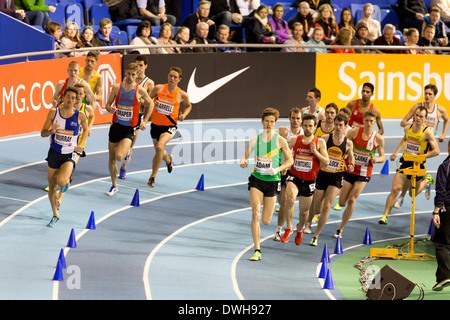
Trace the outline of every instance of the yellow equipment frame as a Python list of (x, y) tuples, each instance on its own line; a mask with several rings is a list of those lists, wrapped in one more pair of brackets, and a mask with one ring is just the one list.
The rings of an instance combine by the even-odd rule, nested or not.
[[(403, 157), (405, 161), (413, 161), (413, 168), (402, 169), (405, 175), (411, 175), (411, 192), (412, 204), (410, 226), (410, 238), (408, 248), (408, 252), (404, 253), (403, 252), (395, 254), (392, 250), (399, 250), (395, 249), (385, 249), (380, 251), (375, 250), (371, 251), (370, 257), (375, 256), (381, 258), (387, 258), (387, 257), (400, 259), (403, 260), (434, 260), (435, 256), (430, 255), (426, 253), (416, 253), (414, 250), (414, 240), (415, 218), (415, 203), (416, 181), (416, 176), (426, 174), (426, 168), (421, 169), (420, 164), (425, 162), (426, 154), (422, 155), (415, 155), (404, 153)], [(389, 251), (389, 254), (385, 254), (387, 250)]]

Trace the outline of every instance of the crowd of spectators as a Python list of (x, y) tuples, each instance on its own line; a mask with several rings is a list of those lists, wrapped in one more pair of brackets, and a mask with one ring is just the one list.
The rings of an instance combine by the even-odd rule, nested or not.
[[(0, 11), (29, 24), (40, 26), (55, 38), (55, 49), (73, 49), (96, 46), (137, 45), (147, 45), (147, 47), (127, 50), (127, 52), (138, 52), (142, 54), (158, 53), (215, 52), (268, 51), (337, 53), (396, 53), (419, 54), (439, 54), (443, 52), (439, 47), (448, 47), (448, 33), (450, 33), (450, 2), (446, 0), (432, 0), (429, 10), (423, 0), (398, 0), (398, 4), (393, 7), (398, 15), (400, 23), (396, 26), (388, 23), (383, 26), (374, 16), (374, 6), (370, 2), (364, 5), (361, 18), (357, 22), (350, 7), (341, 9), (337, 18), (334, 14), (335, 10), (331, 0), (295, 0), (291, 6), (297, 8), (297, 14), (286, 22), (284, 18), (286, 9), (281, 3), (270, 6), (265, 5), (258, 0), (199, 0), (196, 11), (180, 21), (181, 0), (103, 0), (108, 6), (111, 17), (100, 20), (96, 33), (92, 26), (78, 26), (73, 20), (64, 26), (49, 19), (49, 12), (54, 12), (56, 7), (44, 5), (44, 0), (0, 0)], [(129, 43), (121, 43), (117, 34), (113, 32), (113, 23), (125, 19), (140, 19), (136, 33), (130, 36)], [(226, 44), (243, 42), (251, 44), (262, 44), (266, 46), (245, 48), (209, 46), (193, 46), (197, 44)], [(415, 48), (389, 50), (376, 47), (377, 46), (410, 46)], [(56, 56), (73, 56), (86, 54), (88, 51), (74, 51)], [(160, 26), (159, 35), (152, 35), (152, 26)], [(169, 47), (177, 44), (193, 45), (188, 47)], [(436, 47), (436, 50), (421, 50), (420, 47)], [(272, 46), (270, 44), (285, 44), (293, 47)], [(359, 46), (359, 48), (343, 48), (339, 46)], [(167, 45), (163, 48), (159, 47), (152, 48), (152, 45)], [(322, 47), (325, 45), (336, 45), (336, 48)], [(118, 50), (110, 50), (101, 53), (116, 52)]]

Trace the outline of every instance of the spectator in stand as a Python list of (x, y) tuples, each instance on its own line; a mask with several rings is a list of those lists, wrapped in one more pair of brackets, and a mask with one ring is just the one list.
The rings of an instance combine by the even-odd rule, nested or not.
[(36, 25), (40, 26), (45, 30), (46, 27), (50, 19), (48, 11), (52, 13), (56, 11), (56, 7), (51, 5), (45, 5), (45, 0), (10, 0), (15, 2), (16, 9), (21, 9), (25, 10), (26, 14), (31, 25)]
[(373, 5), (370, 3), (366, 3), (363, 8), (363, 12), (364, 16), (363, 17), (360, 21), (366, 22), (368, 30), (368, 34), (367, 38), (371, 41), (373, 41), (382, 35), (381, 30), (381, 25), (379, 21), (375, 19), (372, 18), (374, 11)]
[(232, 23), (237, 24), (241, 24), (243, 21), (243, 17), (240, 13), (239, 8), (237, 5), (236, 0), (212, 0), (211, 3), (210, 16), (214, 21), (216, 25), (220, 25), (224, 24), (228, 26)]
[(140, 19), (140, 15), (137, 7), (136, 0), (123, 0), (119, 1), (115, 0), (103, 0), (103, 2), (107, 4), (110, 15), (113, 22), (121, 21), (127, 19)]
[[(55, 45), (54, 50), (62, 50), (66, 49), (60, 40), (62, 33), (62, 25), (57, 22), (51, 21), (47, 24), (46, 29), (46, 31), (49, 35), (54, 37), (55, 41)], [(60, 58), (64, 56), (64, 54), (55, 53), (54, 56), (56, 58)]]
[(307, 1), (303, 1), (299, 3), (297, 8), (298, 12), (296, 16), (290, 20), (288, 24), (290, 29), (292, 30), (293, 28), (293, 24), (296, 22), (300, 22), (303, 26), (303, 33), (302, 37), (304, 41), (308, 41), (312, 35), (314, 28), (313, 16), (310, 11), (310, 7)]
[[(411, 28), (407, 29), (404, 29), (404, 33), (403, 33), (407, 38), (407, 39), (404, 43), (405, 46), (410, 47), (418, 47), (417, 42), (418, 44), (419, 37), (419, 33), (417, 29), (415, 28)], [(418, 54), (422, 53), (421, 50), (413, 49), (407, 49), (404, 53), (411, 54)]]
[(330, 44), (336, 37), (339, 31), (339, 27), (336, 23), (336, 20), (334, 16), (332, 7), (328, 4), (324, 4), (319, 7), (318, 14), (314, 21), (314, 28), (318, 27), (322, 27), (324, 31), (324, 35), (323, 42), (326, 44)]
[(279, 43), (284, 43), (290, 33), (289, 34), (289, 29), (288, 24), (283, 18), (284, 13), (284, 9), (283, 5), (279, 4), (277, 4), (273, 6), (273, 16), (269, 19), (269, 23), (273, 31), (274, 30), (277, 34)]
[(202, 0), (198, 2), (198, 3), (196, 12), (188, 15), (184, 21), (182, 25), (188, 27), (190, 32), (189, 35), (190, 35), (189, 42), (193, 39), (196, 33), (196, 27), (199, 22), (206, 22), (209, 27), (208, 39), (214, 39), (216, 34), (216, 25), (214, 21), (209, 16), (210, 12), (211, 2), (206, 0)]
[(149, 20), (152, 26), (159, 26), (166, 22), (170, 23), (173, 27), (177, 22), (175, 16), (166, 13), (165, 0), (136, 0), (137, 6), (142, 19)]
[(252, 17), (255, 11), (260, 5), (260, 0), (236, 0), (236, 3), (239, 9), (239, 13), (241, 14), (243, 18), (243, 22), (241, 23), (245, 24), (245, 20), (249, 18), (250, 17)]
[(349, 29), (352, 31), (352, 35), (356, 34), (355, 33), (355, 28), (353, 20), (352, 12), (350, 8), (347, 7), (343, 9), (340, 16), (340, 21), (338, 25), (339, 29), (344, 28), (344, 27)]
[[(132, 39), (130, 45), (158, 45), (158, 40), (152, 36), (152, 31), (151, 24), (148, 20), (144, 20), (139, 23), (136, 32), (136, 37)], [(145, 55), (146, 54), (162, 54), (167, 52), (161, 48), (142, 47), (144, 48), (134, 48), (128, 51), (131, 53), (137, 53)]]
[[(76, 49), (81, 48), (84, 46), (83, 45), (80, 38), (79, 30), (77, 24), (73, 21), (69, 21), (65, 26), (63, 34), (61, 38), (61, 43), (68, 49)], [(83, 52), (77, 52), (75, 51), (73, 52), (65, 54), (69, 57), (73, 57), (78, 56), (87, 55), (87, 51)]]
[(306, 1), (309, 5), (310, 9), (309, 9), (311, 14), (314, 15), (316, 14), (319, 9), (323, 4), (327, 4), (331, 6), (332, 10), (334, 10), (331, 0), (296, 0), (291, 4), (291, 8), (292, 7), (298, 8), (299, 3), (303, 2), (301, 1)]
[[(218, 29), (215, 43), (218, 44), (232, 44), (233, 42), (229, 40), (230, 34), (230, 27), (229, 27), (225, 25), (221, 25)], [(223, 52), (241, 52), (241, 50), (237, 47), (220, 47), (219, 46), (218, 51)]]
[[(209, 27), (207, 23), (205, 22), (199, 22), (197, 25), (196, 30), (196, 34), (194, 38), (190, 43), (191, 44), (214, 44), (214, 41), (207, 38), (209, 31)], [(193, 52), (218, 52), (219, 50), (215, 47), (193, 47)]]
[(182, 0), (165, 0), (166, 8), (166, 13), (175, 17), (177, 22), (175, 25), (178, 26), (180, 22), (181, 24), (182, 6)]
[[(439, 47), (439, 43), (438, 42), (436, 38), (435, 40), (435, 26), (430, 24), (425, 27), (421, 36), (417, 44), (422, 47)], [(422, 53), (427, 54), (441, 54), (441, 51), (437, 50), (429, 49), (425, 50), (423, 50)]]
[[(93, 42), (94, 46), (98, 47), (103, 46), (115, 46), (122, 45), (118, 36), (111, 33), (113, 24), (109, 18), (103, 18), (99, 24), (99, 30), (95, 33)], [(121, 50), (112, 50), (101, 51), (102, 54), (109, 53), (121, 52)]]
[(84, 47), (93, 47), (94, 29), (90, 26), (86, 26), (83, 30), (80, 35), (80, 39), (83, 46)]
[(373, 47), (373, 41), (369, 40), (368, 37), (369, 32), (367, 23), (361, 20), (356, 24), (355, 30), (356, 28), (355, 35), (352, 39), (351, 44), (357, 46), (361, 46), (363, 45), (368, 47), (369, 48), (360, 49), (356, 48), (354, 49), (356, 53), (380, 53), (382, 52), (374, 48)]
[[(402, 46), (402, 42), (399, 38), (395, 36), (396, 30), (395, 26), (391, 24), (386, 24), (383, 29), (383, 35), (379, 37), (374, 41), (374, 45), (379, 46)], [(400, 50), (379, 49), (381, 52), (386, 53), (405, 53), (403, 52), (405, 51), (401, 50)]]
[[(325, 44), (322, 40), (324, 36), (324, 32), (322, 27), (315, 27), (311, 38), (310, 40), (306, 42), (306, 45), (308, 45), (325, 46)], [(306, 48), (307, 52), (326, 53), (327, 53), (327, 49), (325, 48)]]
[[(342, 46), (350, 46), (352, 38), (353, 32), (352, 30), (345, 27), (341, 29), (340, 29), (338, 34), (336, 38), (331, 44), (331, 45)], [(330, 50), (330, 53), (355, 53), (355, 50), (352, 48), (334, 48)]]
[(14, 0), (0, 0), (0, 12), (1, 12), (14, 18), (25, 23), (29, 24), (29, 20), (24, 9), (17, 9), (15, 6)]
[[(173, 40), (173, 28), (171, 24), (167, 22), (166, 22), (164, 23), (163, 23), (160, 29), (158, 41), (158, 44), (164, 45), (175, 44), (177, 43)], [(167, 53), (171, 54), (176, 53), (180, 53), (179, 49), (176, 47), (164, 47), (166, 48), (161, 48)]]
[(436, 7), (440, 9), (441, 18), (448, 27), (450, 27), (450, 2), (447, 0), (431, 0), (430, 6), (432, 7)]
[(424, 0), (398, 0), (398, 14), (400, 21), (401, 27), (404, 28), (414, 27), (420, 30), (423, 20), (428, 13), (428, 11)]
[(441, 20), (440, 9), (437, 7), (432, 7), (430, 10), (430, 14), (424, 18), (424, 22), (422, 24), (422, 33), (421, 31), (422, 35), (426, 26), (426, 25), (430, 24), (435, 26), (435, 35), (434, 37), (437, 41), (440, 46), (447, 46), (448, 42), (448, 38), (445, 28), (446, 30), (445, 23)]
[[(190, 30), (188, 27), (184, 26), (180, 26), (177, 31), (176, 36), (175, 34), (174, 41), (178, 44), (189, 44), (190, 36)], [(182, 53), (193, 52), (193, 51), (192, 47), (183, 47), (178, 49)]]
[[(269, 23), (267, 18), (268, 14), (268, 7), (262, 4), (256, 11), (253, 18), (249, 21), (245, 29), (247, 42), (250, 43), (271, 44), (275, 44), (278, 39), (276, 32), (272, 29)], [(267, 48), (252, 48), (248, 47), (247, 51), (271, 51)]]
[[(304, 45), (305, 43), (302, 38), (303, 32), (303, 25), (299, 22), (294, 22), (292, 30), (291, 28), (291, 33), (288, 37), (284, 43), (284, 44), (288, 45)], [(296, 47), (287, 47), (282, 49), (282, 52), (307, 52), (306, 48)]]

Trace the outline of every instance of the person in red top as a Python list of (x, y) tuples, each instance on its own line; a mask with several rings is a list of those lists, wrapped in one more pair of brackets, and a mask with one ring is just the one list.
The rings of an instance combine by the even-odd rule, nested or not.
[[(334, 237), (342, 236), (343, 229), (352, 216), (354, 209), (356, 200), (366, 185), (370, 181), (373, 165), (375, 163), (382, 163), (385, 161), (384, 144), (384, 140), (382, 136), (373, 129), (376, 122), (377, 113), (373, 110), (369, 110), (364, 113), (364, 126), (351, 129), (347, 134), (347, 139), (353, 141), (353, 150), (355, 162), (353, 172), (349, 167), (345, 172), (343, 185), (339, 197), (339, 205), (342, 207), (347, 206), (344, 211), (341, 223), (337, 229)], [(378, 152), (378, 157), (374, 157), (376, 149)], [(353, 165), (347, 163), (347, 167)]]
[[(147, 92), (143, 87), (136, 83), (136, 79), (138, 74), (138, 67), (136, 63), (130, 63), (126, 68), (124, 81), (113, 86), (107, 102), (105, 108), (108, 112), (113, 113), (112, 123), (109, 133), (109, 141), (108, 145), (109, 153), (109, 161), (108, 165), (112, 182), (112, 186), (106, 194), (112, 197), (118, 190), (117, 182), (118, 170), (116, 161), (122, 161), (128, 153), (135, 134), (136, 127), (139, 126), (139, 130), (145, 130), (149, 118), (153, 108), (154, 104)], [(143, 101), (146, 112), (141, 122), (139, 113), (140, 109), (140, 101)]]
[(315, 137), (314, 133), (316, 125), (316, 116), (309, 114), (303, 115), (302, 127), (305, 134), (292, 137), (288, 146), (293, 149), (293, 153), (294, 163), (289, 170), (286, 180), (286, 197), (285, 210), (287, 227), (281, 238), (281, 243), (287, 243), (291, 234), (293, 233), (293, 226), (294, 204), (297, 197), (299, 197), (299, 222), (297, 225), (297, 233), (295, 239), (296, 245), (300, 245), (303, 239), (303, 228), (307, 219), (309, 210), (312, 202), (312, 198), (315, 188), (315, 180), (321, 165), (326, 166), (330, 164), (325, 141), (321, 138)]
[[(353, 34), (352, 36), (352, 30), (344, 27), (340, 29), (338, 34), (336, 38), (331, 44), (331, 45), (340, 46), (350, 46)], [(330, 50), (330, 53), (355, 53), (355, 50), (352, 48), (338, 48), (334, 49), (334, 48)]]
[(367, 82), (362, 85), (361, 94), (361, 99), (354, 100), (348, 103), (346, 107), (350, 109), (352, 113), (350, 117), (348, 125), (353, 128), (360, 127), (364, 126), (363, 119), (363, 114), (368, 110), (374, 110), (377, 114), (376, 118), (376, 122), (378, 127), (378, 133), (383, 136), (384, 130), (379, 110), (377, 109), (371, 101), (371, 97), (373, 96), (374, 92), (374, 86), (371, 82)]
[[(155, 183), (155, 178), (163, 159), (166, 163), (169, 174), (173, 169), (172, 158), (165, 150), (166, 145), (177, 131), (177, 121), (183, 121), (191, 111), (192, 107), (187, 93), (179, 88), (177, 84), (181, 81), (182, 71), (179, 67), (171, 67), (169, 71), (167, 84), (160, 84), (155, 86), (150, 94), (151, 98), (155, 100), (155, 107), (151, 115), (151, 129), (150, 133), (155, 147), (155, 155), (152, 164), (152, 172), (147, 184), (148, 186), (153, 188)], [(181, 101), (184, 105), (183, 113), (179, 114)]]

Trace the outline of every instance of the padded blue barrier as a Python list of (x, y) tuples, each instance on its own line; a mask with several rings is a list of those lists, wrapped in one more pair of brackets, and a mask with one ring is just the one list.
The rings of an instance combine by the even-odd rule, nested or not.
[[(30, 26), (1, 12), (0, 13), (0, 43), (9, 45), (4, 45), (0, 46), (0, 56), (39, 51), (46, 51), (54, 49), (54, 38), (44, 32)], [(17, 58), (4, 60), (0, 60), (0, 64), (6, 64), (26, 61), (26, 57), (22, 58)], [(54, 57), (52, 53), (48, 55), (42, 55), (31, 57), (28, 60), (34, 60), (51, 59)], [(15, 32), (11, 32), (12, 29)], [(28, 39), (25, 41), (22, 39)]]

